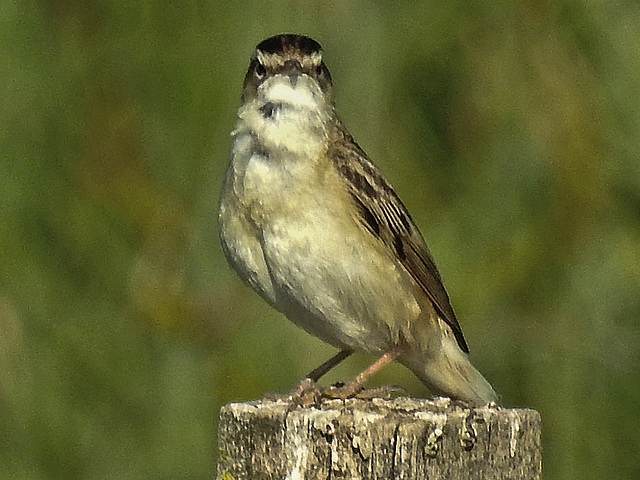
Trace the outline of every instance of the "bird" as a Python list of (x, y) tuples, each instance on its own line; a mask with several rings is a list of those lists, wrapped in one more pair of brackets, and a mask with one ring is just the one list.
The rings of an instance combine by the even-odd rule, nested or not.
[(231, 157), (222, 186), (218, 214), (221, 245), (228, 263), (263, 299), (302, 329), (339, 349), (338, 353), (308, 376), (313, 382), (354, 351), (366, 352), (379, 358), (373, 365), (341, 388), (334, 388), (337, 397), (351, 397), (362, 391), (368, 378), (394, 359), (410, 369), (432, 393), (476, 406), (498, 401), (492, 386), (471, 363), (468, 356), (469, 349), (438, 270), (424, 238), (394, 188), (358, 144), (338, 116), (333, 79), (323, 59), (321, 44), (304, 35), (280, 34), (260, 42), (253, 53), (244, 80), (235, 128), (232, 132)]

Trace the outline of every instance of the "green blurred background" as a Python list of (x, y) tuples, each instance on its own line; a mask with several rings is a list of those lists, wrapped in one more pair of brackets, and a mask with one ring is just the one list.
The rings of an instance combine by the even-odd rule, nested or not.
[[(335, 350), (299, 330), (267, 306), (227, 268), (217, 239), (216, 208), (243, 76), (253, 46), (268, 36), (284, 32), (304, 33), (320, 41), (337, 86), (339, 110), (351, 132), (392, 181), (425, 235), (437, 261), (471, 347), (472, 360), (502, 395), (504, 405), (533, 407), (542, 413), (546, 479), (640, 479), (640, 328), (640, 6), (636, 0), (387, 2), (343, 1), (204, 2), (190, 1), (61, 0), (4, 2), (0, 6), (0, 192), (0, 477), (10, 479), (206, 479), (215, 476), (217, 412), (223, 403), (262, 397), (264, 392), (285, 391)], [(428, 393), (402, 366), (392, 366), (376, 382), (404, 384), (414, 396)], [(359, 354), (329, 376), (328, 382), (350, 378), (373, 359)]]

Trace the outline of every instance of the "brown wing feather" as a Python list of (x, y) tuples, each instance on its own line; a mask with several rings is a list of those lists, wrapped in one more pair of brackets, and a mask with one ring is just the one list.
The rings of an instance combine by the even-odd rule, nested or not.
[(339, 171), (348, 181), (350, 192), (363, 223), (372, 234), (382, 240), (387, 247), (391, 249), (411, 275), (422, 288), (438, 314), (451, 328), (461, 349), (465, 352), (469, 350), (434, 261), (423, 238), (404, 205), (381, 172), (370, 160), (344, 128), (340, 126), (337, 138), (329, 155), (334, 160)]

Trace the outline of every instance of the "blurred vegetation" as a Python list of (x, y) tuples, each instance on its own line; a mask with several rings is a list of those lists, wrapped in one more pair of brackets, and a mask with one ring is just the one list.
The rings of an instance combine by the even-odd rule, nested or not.
[[(215, 465), (217, 412), (223, 403), (260, 397), (266, 391), (286, 391), (334, 350), (296, 329), (243, 285), (226, 266), (217, 238), (216, 207), (247, 58), (258, 41), (278, 32), (303, 32), (322, 42), (336, 83), (342, 119), (400, 192), (434, 252), (471, 347), (473, 361), (502, 395), (504, 405), (534, 407), (543, 414), (545, 477), (562, 479), (639, 478), (640, 302), (640, 7), (637, 2), (604, 0), (428, 2), (179, 2), (104, 0), (23, 1), (1, 4), (0, 187), (0, 471), (5, 479), (213, 478)], [(377, 381), (404, 384), (415, 396), (428, 394), (408, 372), (393, 365)], [(363, 355), (347, 361), (327, 381), (347, 378), (372, 360)]]

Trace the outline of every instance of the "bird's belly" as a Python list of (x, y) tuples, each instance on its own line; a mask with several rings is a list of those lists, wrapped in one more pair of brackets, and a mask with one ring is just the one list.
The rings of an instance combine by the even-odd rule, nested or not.
[(405, 272), (378, 244), (376, 239), (348, 216), (341, 215), (339, 211), (317, 206), (303, 210), (296, 218), (280, 218), (263, 227), (263, 253), (275, 293), (275, 306), (292, 321), (311, 333), (339, 347), (346, 346), (375, 353), (386, 351), (420, 314), (420, 307), (411, 293), (410, 280)]
[(414, 281), (389, 250), (356, 219), (351, 199), (332, 169), (320, 170), (316, 167), (277, 160), (275, 155), (265, 156), (253, 153), (243, 147), (246, 142), (240, 136), (236, 143), (236, 157), (244, 166), (232, 172), (228, 186), (237, 195), (236, 208), (223, 208), (221, 216), (223, 242), (229, 259), (236, 270), (270, 303), (295, 323), (312, 334), (338, 347), (349, 347), (374, 353), (384, 352), (402, 336), (411, 335), (411, 327), (421, 314)]

